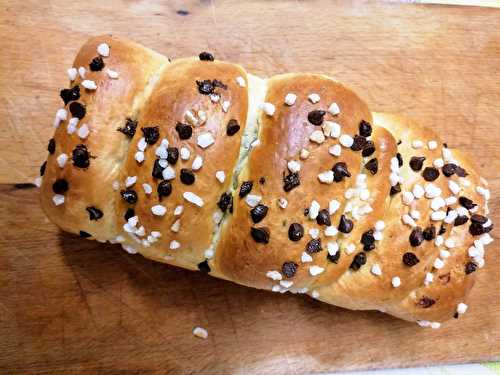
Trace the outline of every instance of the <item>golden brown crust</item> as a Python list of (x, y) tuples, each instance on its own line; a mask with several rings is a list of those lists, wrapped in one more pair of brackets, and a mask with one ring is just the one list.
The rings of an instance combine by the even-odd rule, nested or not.
[[(80, 101), (86, 105), (87, 113), (79, 125), (87, 123), (92, 131), (86, 139), (67, 133), (68, 121), (62, 121), (55, 135), (56, 152), (48, 158), (41, 194), (42, 206), (50, 219), (63, 229), (74, 233), (87, 232), (97, 239), (121, 242), (125, 249), (162, 262), (209, 272), (214, 276), (257, 288), (305, 293), (322, 301), (352, 309), (379, 309), (400, 318), (435, 327), (467, 308), (463, 303), (474, 282), (475, 270), (484, 264), (484, 246), (490, 242), (491, 222), (486, 220), (488, 191), (471, 160), (463, 153), (445, 146), (433, 131), (403, 117), (370, 112), (366, 104), (348, 88), (326, 76), (313, 74), (283, 74), (264, 81), (247, 73), (240, 66), (215, 60), (181, 59), (168, 65), (166, 58), (131, 42), (105, 36), (91, 39), (78, 54), (74, 67), (87, 66), (97, 54), (97, 46), (105, 41), (111, 48), (104, 71), (87, 73), (85, 78), (96, 82), (97, 91), (82, 90)], [(157, 189), (159, 182), (170, 178), (168, 174), (152, 177), (155, 160), (166, 152), (161, 147), (163, 138), (180, 153), (177, 161), (169, 160), (172, 168), (171, 194), (159, 200)], [(78, 144), (85, 144), (92, 156), (88, 169), (73, 166), (70, 155)], [(54, 206), (52, 184), (61, 177), (70, 184), (63, 204)], [(158, 126), (159, 138), (140, 152), (144, 129)], [(127, 116), (139, 123), (131, 140), (116, 129), (123, 126)], [(291, 223), (300, 223), (305, 231), (300, 241), (290, 241), (288, 232)], [(267, 209), (260, 221), (252, 217), (250, 204), (258, 199)], [(336, 202), (335, 212), (322, 213), (323, 222), (315, 219), (313, 200), (323, 209)], [(301, 185), (285, 190), (284, 176), (297, 172)], [(269, 235), (268, 243), (257, 242), (250, 228), (265, 229)], [(342, 214), (354, 224), (350, 233), (337, 232)], [(361, 143), (373, 142), (373, 151), (348, 146), (355, 135)], [(181, 169), (191, 169), (196, 182), (189, 185), (180, 179)], [(217, 205), (223, 192), (232, 195), (233, 211), (227, 199), (224, 214)], [(207, 88), (220, 94), (218, 98), (203, 94), (197, 86), (204, 80), (210, 80)], [(244, 181), (253, 181), (252, 193), (242, 198), (237, 195)], [(176, 124), (189, 125), (193, 132), (189, 139), (181, 139)], [(136, 191), (138, 203), (127, 203), (120, 194), (127, 189)], [(336, 163), (344, 162), (350, 175), (336, 182), (327, 180), (341, 175)], [(319, 252), (305, 249), (313, 237), (322, 241)], [(104, 217), (90, 221), (89, 205), (101, 210)], [(226, 134), (229, 121), (234, 120), (240, 130), (231, 135)], [(203, 201), (201, 208), (186, 199), (186, 191)], [(64, 151), (70, 158), (61, 169), (56, 159)], [(425, 239), (421, 232), (432, 225), (438, 233)], [(120, 73), (118, 79), (111, 79), (105, 72), (108, 67)], [(202, 167), (192, 168), (195, 155), (203, 156)], [(157, 216), (151, 208), (160, 204), (167, 212)], [(203, 138), (210, 132), (214, 144), (204, 145)], [(216, 179), (216, 171), (223, 172), (224, 181)], [(190, 150), (183, 160), (181, 147)], [(152, 192), (147, 194), (143, 185), (147, 183)], [(337, 104), (341, 113), (333, 113)], [(182, 214), (174, 211), (182, 205)], [(443, 233), (439, 233), (444, 218)]]

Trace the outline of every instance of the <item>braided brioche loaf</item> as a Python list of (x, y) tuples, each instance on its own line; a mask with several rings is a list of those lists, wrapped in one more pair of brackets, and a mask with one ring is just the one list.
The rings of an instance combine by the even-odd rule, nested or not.
[(48, 217), (63, 230), (91, 239), (120, 243), (128, 253), (140, 253), (153, 260), (203, 272), (244, 285), (280, 292), (305, 293), (322, 301), (351, 309), (377, 309), (424, 326), (439, 327), (439, 322), (466, 312), (464, 301), (474, 281), (474, 271), (484, 265), (484, 246), (490, 242), (491, 221), (486, 218), (488, 193), (487, 184), (464, 154), (446, 147), (432, 131), (400, 116), (373, 113), (355, 93), (327, 76), (314, 74), (282, 74), (265, 80), (247, 73), (241, 66), (212, 59), (212, 54), (172, 61), (135, 43), (110, 36), (99, 36), (86, 42), (68, 72), (72, 86), (60, 92), (65, 106), (57, 112), (47, 161), (42, 167), (41, 204)]

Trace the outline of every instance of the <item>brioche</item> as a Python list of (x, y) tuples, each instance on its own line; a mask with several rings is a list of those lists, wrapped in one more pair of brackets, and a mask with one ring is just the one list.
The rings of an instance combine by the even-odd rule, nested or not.
[(173, 61), (135, 43), (112, 36), (101, 36), (90, 39), (81, 49), (68, 73), (71, 85), (61, 91), (62, 106), (55, 115), (55, 135), (49, 142), (47, 160), (41, 168), (41, 205), (49, 219), (65, 231), (103, 242), (119, 243), (128, 253), (138, 253), (153, 260), (203, 272), (247, 286), (281, 292), (301, 293), (330, 304), (356, 310), (379, 310), (408, 321), (417, 321), (421, 326), (437, 328), (441, 322), (465, 313), (467, 295), (473, 284), (477, 269), (484, 267), (484, 246), (491, 242), (492, 222), (487, 218), (489, 189), (468, 156), (447, 146), (434, 132), (406, 118), (393, 114), (372, 113), (365, 102), (347, 87), (327, 76), (316, 74), (284, 74), (263, 79), (246, 72), (241, 66), (215, 59), (210, 53)]

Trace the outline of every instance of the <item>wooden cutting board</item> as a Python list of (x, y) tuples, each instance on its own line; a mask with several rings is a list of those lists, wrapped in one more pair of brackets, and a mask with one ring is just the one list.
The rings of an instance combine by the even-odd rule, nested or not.
[[(90, 35), (110, 32), (128, 37), (174, 58), (209, 50), (219, 58), (239, 62), (260, 76), (290, 71), (311, 71), (329, 73), (353, 87), (374, 110), (400, 112), (440, 131), (452, 147), (468, 148), (491, 183), (493, 220), (500, 223), (500, 11), (495, 9), (426, 5), (317, 1), (203, 1), (171, 2), (123, 0), (95, 1), (3, 1), (0, 6), (0, 140), (0, 213), (2, 228), (0, 239), (0, 373), (107, 374), (196, 373), (215, 374), (284, 374), (492, 360), (500, 360), (500, 260), (498, 243), (489, 247), (486, 265), (471, 296), (468, 314), (438, 330), (423, 329), (377, 312), (351, 312), (295, 295), (280, 295), (246, 288), (129, 255), (117, 247), (84, 240), (62, 233), (44, 217), (38, 205), (38, 191), (30, 185), (44, 159), (53, 116), (60, 103), (57, 92), (67, 84), (65, 73), (78, 49)], [(196, 324), (208, 328), (210, 335), (206, 341), (192, 337), (191, 330)]]

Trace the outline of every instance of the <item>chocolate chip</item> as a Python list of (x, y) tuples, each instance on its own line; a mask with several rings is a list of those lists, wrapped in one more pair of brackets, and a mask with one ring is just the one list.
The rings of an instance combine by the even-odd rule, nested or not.
[(447, 177), (448, 177), (452, 176), (455, 172), (457, 167), (457, 165), (453, 163), (448, 163), (443, 165), (442, 170), (443, 174)]
[(318, 126), (322, 125), (324, 120), (324, 117), (326, 113), (324, 110), (314, 110), (308, 113), (308, 121), (312, 124)]
[(195, 176), (191, 169), (182, 168), (180, 171), (180, 179), (182, 183), (188, 185), (192, 185), (195, 181)]
[(364, 157), (368, 157), (372, 155), (375, 151), (376, 150), (375, 147), (374, 143), (370, 140), (367, 140), (367, 141), (362, 151), (362, 156)]
[(304, 233), (304, 229), (302, 225), (298, 223), (293, 223), (289, 226), (288, 235), (289, 239), (294, 242), (298, 241), (303, 237)]
[(454, 319), (458, 319), (459, 317), (459, 316), (458, 312), (455, 312), (453, 316)]
[(267, 227), (252, 227), (250, 233), (255, 242), (267, 244), (269, 240), (270, 235), (269, 230)]
[(464, 224), (468, 222), (468, 217), (464, 215), (461, 215), (457, 217), (454, 222), (454, 226), (459, 226)]
[(429, 241), (433, 240), (436, 236), (436, 230), (434, 226), (432, 225), (431, 225), (426, 228), (425, 228), (423, 232), (423, 236), (425, 240)]
[(319, 252), (322, 250), (321, 240), (319, 239), (312, 239), (307, 243), (305, 251), (309, 254), (311, 254)]
[(304, 208), (303, 213), (303, 215), (307, 217), (309, 214), (309, 208)]
[(424, 238), (421, 227), (416, 226), (418, 227), (413, 228), (413, 229), (409, 237), (409, 241), (411, 245), (411, 246), (416, 247), (420, 245), (424, 240)]
[(126, 135), (129, 138), (133, 138), (133, 137), (135, 134), (138, 123), (138, 122), (127, 117), (125, 125), (123, 127), (116, 129)]
[(71, 102), (69, 106), (70, 113), (71, 113), (73, 117), (75, 117), (79, 119), (83, 119), (81, 118), (85, 117), (86, 111), (86, 109), (84, 105), (80, 103), (75, 101), (76, 102)]
[(189, 139), (192, 135), (192, 127), (189, 125), (178, 122), (175, 128), (181, 140), (185, 140)]
[(351, 177), (351, 175), (345, 162), (337, 162), (331, 169), (334, 173), (334, 181), (337, 182), (341, 182), (344, 178), (345, 177)]
[(220, 81), (216, 79), (215, 78), (212, 82), (212, 83), (214, 87), (218, 87), (223, 89), (227, 89), (227, 85)]
[(457, 166), (455, 173), (456, 173), (458, 177), (465, 177), (469, 174), (464, 170), (466, 169), (464, 169), (459, 166)]
[(90, 155), (88, 151), (86, 146), (83, 144), (78, 144), (72, 152), (72, 155), (73, 165), (79, 168), (86, 168), (89, 166), (90, 162)]
[(63, 194), (69, 189), (69, 185), (67, 181), (64, 179), (58, 179), (53, 183), (52, 188), (54, 193), (59, 194)]
[(427, 181), (430, 182), (436, 180), (439, 176), (439, 171), (437, 168), (433, 167), (426, 167), (422, 173), (423, 178)]
[(254, 223), (258, 223), (264, 219), (267, 214), (268, 210), (268, 207), (262, 204), (259, 204), (256, 206), (250, 211), (251, 217)]
[(231, 209), (232, 205), (232, 195), (226, 192), (222, 194), (221, 195), (217, 204), (219, 208), (220, 208), (222, 212), (225, 212), (229, 209), (227, 208)]
[(320, 225), (330, 226), (331, 224), (330, 216), (329, 213), (328, 209), (323, 209), (321, 210), (320, 210), (317, 217), (316, 218), (317, 224)]
[(240, 125), (239, 125), (237, 120), (235, 119), (230, 119), (227, 124), (226, 133), (228, 136), (232, 136), (236, 134), (240, 129)]
[(89, 214), (89, 220), (94, 220), (96, 221), (103, 217), (103, 212), (95, 207), (93, 206), (89, 206), (91, 207), (86, 207), (86, 209)]
[(89, 65), (90, 70), (93, 71), (101, 71), (104, 67), (105, 65), (103, 60), (102, 57), (98, 56), (96, 57), (94, 57)]
[(488, 218), (482, 215), (477, 214), (473, 214), (471, 217), (471, 221), (474, 223), (485, 224), (488, 220)]
[(474, 204), (472, 200), (463, 196), (460, 196), (458, 200), (460, 205), (467, 209), (468, 210), (473, 209), (478, 204)]
[(62, 99), (65, 105), (72, 101), (78, 100), (80, 97), (80, 90), (78, 85), (77, 85), (70, 89), (64, 89), (60, 91), (60, 96)]
[(446, 228), (445, 228), (444, 224), (441, 224), (438, 234), (439, 235), (441, 235), (445, 233), (446, 232)]
[(300, 180), (298, 172), (288, 174), (285, 178), (284, 176), (284, 183), (283, 187), (285, 192), (288, 192), (300, 185)]
[(473, 262), (467, 262), (465, 266), (465, 274), (470, 274), (476, 271), (477, 269), (477, 264)]
[(356, 271), (360, 269), (365, 263), (366, 265), (367, 258), (365, 253), (361, 252), (354, 256), (354, 258), (350, 266), (350, 268)]
[(201, 52), (199, 55), (199, 59), (202, 61), (214, 61), (214, 57), (211, 53), (207, 52)]
[(208, 260), (206, 260), (204, 261), (199, 263), (197, 266), (200, 272), (201, 271), (203, 273), (209, 273), (211, 270), (208, 263)]
[(401, 168), (403, 165), (403, 159), (400, 153), (398, 152), (396, 155), (396, 157), (398, 161), (398, 166)]
[(372, 127), (370, 123), (362, 119), (359, 125), (359, 134), (364, 137), (370, 137), (372, 133)]
[(485, 233), (485, 230), (481, 223), (476, 222), (472, 222), (469, 227), (469, 233), (473, 235), (473, 236), (477, 236)]
[(172, 192), (172, 185), (169, 181), (165, 180), (163, 180), (158, 184), (157, 191), (160, 202), (163, 197), (169, 197)]
[(253, 182), (251, 181), (246, 181), (242, 182), (239, 193), (239, 197), (242, 198), (244, 197), (251, 192), (253, 186)]
[(362, 234), (362, 236), (360, 242), (364, 245), (363, 250), (366, 251), (370, 251), (374, 249), (375, 247), (375, 242), (374, 233), (373, 229), (370, 229)]
[(54, 138), (51, 138), (48, 143), (47, 149), (50, 154), (54, 154), (56, 148), (56, 144)]
[(215, 88), (215, 87), (211, 80), (206, 80), (198, 81), (197, 79), (196, 83), (198, 88), (199, 93), (205, 95), (209, 95), (213, 93)]
[(145, 140), (147, 144), (151, 145), (155, 144), (158, 140), (160, 135), (158, 126), (155, 126), (151, 127), (144, 127), (140, 129), (143, 133)]
[(349, 233), (352, 231), (353, 227), (353, 222), (344, 215), (341, 215), (340, 221), (338, 226), (338, 230), (343, 233)]
[(167, 150), (167, 160), (169, 164), (174, 165), (175, 165), (178, 160), (179, 156), (179, 152), (178, 148), (174, 147), (168, 147)]
[(264, 185), (266, 181), (265, 177), (263, 176), (259, 178), (259, 184)]
[(353, 139), (353, 143), (350, 148), (351, 148), (352, 151), (359, 151), (363, 149), (365, 147), (366, 143), (366, 138), (360, 135), (355, 135)]
[(407, 266), (412, 267), (419, 263), (420, 262), (418, 258), (414, 253), (411, 252), (407, 252), (403, 255), (402, 259), (403, 263)]
[(135, 216), (135, 210), (132, 208), (128, 208), (124, 215), (125, 222), (126, 221), (127, 221), (131, 218)]
[(164, 169), (160, 164), (160, 159), (156, 159), (154, 163), (153, 169), (152, 172), (152, 176), (157, 179), (163, 179), (163, 177), (162, 173)]
[(401, 192), (401, 190), (400, 183), (395, 184), (397, 185), (391, 186), (390, 193), (391, 196)]
[(84, 238), (88, 238), (93, 236), (89, 233), (81, 230), (79, 232), (80, 237)]
[(327, 259), (331, 262), (337, 264), (341, 254), (341, 251), (337, 251), (334, 255), (328, 254), (327, 255)]
[(289, 278), (293, 277), (296, 273), (299, 265), (294, 262), (288, 261), (290, 262), (284, 262), (282, 266), (282, 273), (286, 276), (284, 277)]
[(45, 173), (47, 161), (44, 161), (40, 168), (40, 176), (43, 176)]
[(435, 300), (425, 296), (419, 300), (418, 305), (423, 308), (428, 308), (435, 304), (436, 302)]
[(136, 191), (132, 189), (128, 189), (126, 190), (121, 190), (120, 194), (121, 194), (122, 199), (126, 201), (126, 202), (130, 204), (134, 204), (137, 202), (138, 198)]
[(423, 166), (423, 162), (427, 159), (424, 157), (412, 156), (409, 163), (411, 169), (416, 172), (421, 170)]
[(365, 168), (369, 171), (370, 171), (372, 175), (375, 175), (378, 171), (378, 159), (376, 158), (372, 158), (365, 164)]

